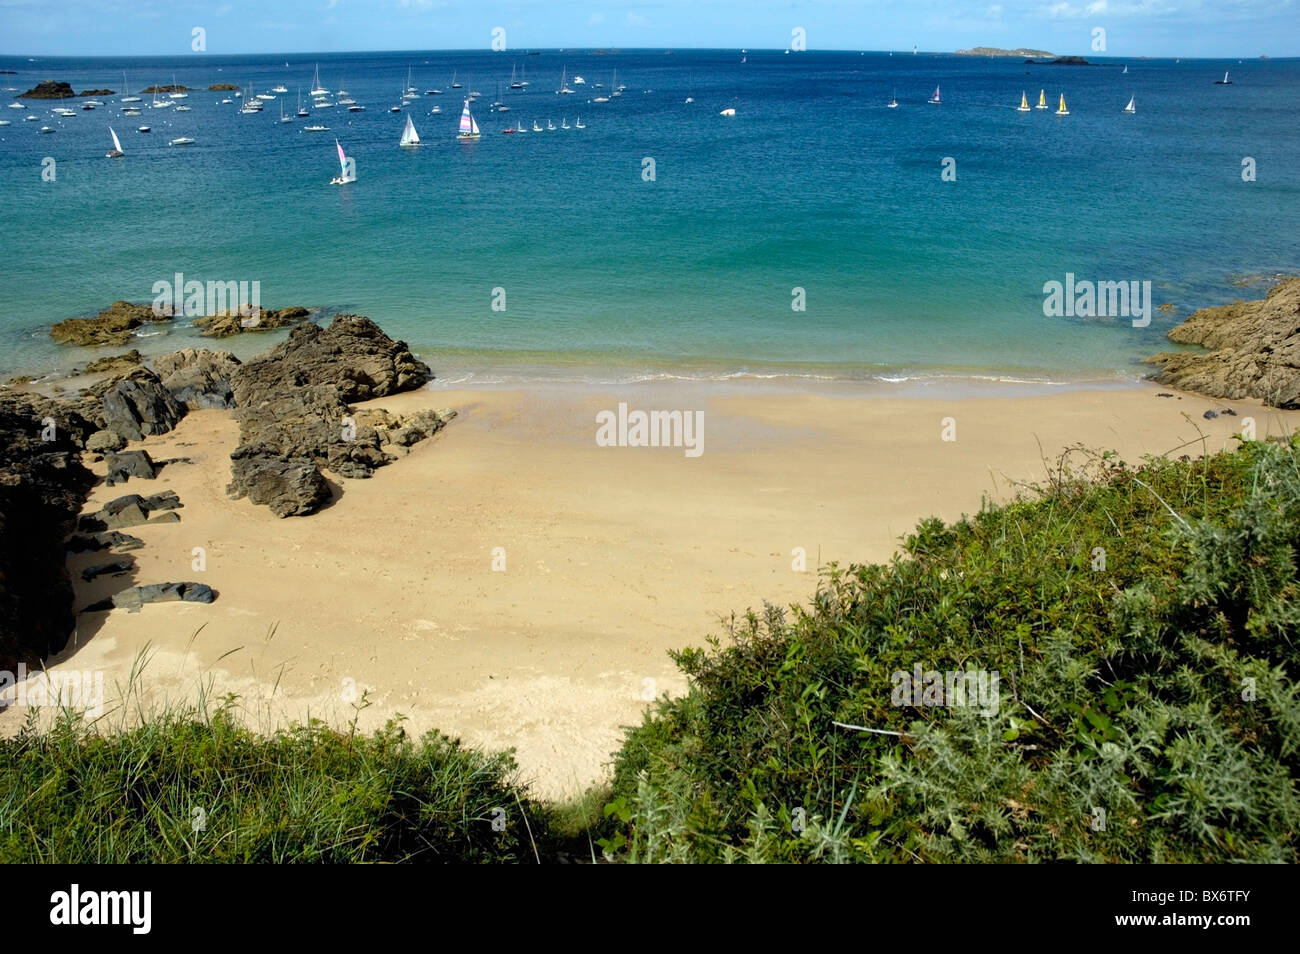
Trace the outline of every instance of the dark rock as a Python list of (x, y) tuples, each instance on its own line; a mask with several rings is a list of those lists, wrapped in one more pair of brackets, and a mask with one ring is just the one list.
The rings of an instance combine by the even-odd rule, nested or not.
[(130, 588), (98, 602), (86, 607), (84, 612), (104, 611), (116, 608), (126, 608), (130, 612), (137, 612), (146, 604), (162, 602), (178, 601), (202, 603), (213, 603), (216, 597), (211, 588), (204, 584), (189, 582), (176, 583), (168, 582)]
[(234, 91), (239, 89), (239, 86), (235, 84), (225, 83), (218, 83), (209, 86), (209, 91)]
[(142, 505), (145, 510), (150, 512), (183, 508), (183, 505), (175, 491), (168, 490), (143, 498)]
[(66, 439), (79, 449), (84, 448), (91, 435), (100, 427), (97, 423), (87, 417), (92, 411), (83, 403), (46, 398), (40, 395), (23, 392), (2, 392), (0, 396), (0, 410), (6, 411), (28, 422), (34, 438), (46, 443), (43, 439), (50, 431), (51, 421), (56, 442)]
[(24, 395), (0, 394), (0, 669), (15, 671), (19, 662), (34, 665), (64, 647), (75, 626), (72, 584), (67, 570), (64, 540), (73, 527), (95, 476), (81, 464), (74, 430), (56, 424), (52, 440), (41, 439), (49, 433), (43, 419), (48, 416)]
[(1220, 415), (1233, 416), (1238, 416), (1234, 409), (1225, 408), (1220, 410)]
[(1256, 398), (1274, 407), (1289, 409), (1300, 407), (1300, 278), (1288, 278), (1272, 288), (1264, 299), (1198, 310), (1167, 334), (1176, 343), (1199, 345), (1209, 351), (1195, 352), (1163, 352), (1145, 360), (1161, 367), (1156, 377), (1160, 383), (1224, 399)]
[(1161, 398), (1171, 398), (1175, 395), (1169, 392), (1160, 392), (1155, 395)]
[(107, 88), (97, 89), (83, 90), (77, 95), (81, 97), (96, 97), (116, 95), (116, 91)]
[(278, 310), (256, 309), (244, 312), (236, 311), (224, 311), (214, 315), (195, 318), (194, 325), (201, 329), (200, 334), (206, 337), (223, 338), (247, 332), (269, 331), (298, 323), (307, 318), (310, 313), (307, 309), (299, 306), (293, 306)]
[(230, 379), (234, 371), (241, 364), (233, 354), (203, 349), (185, 349), (156, 359), (153, 363), (154, 371), (160, 376), (162, 384), (183, 404), (190, 410), (203, 409), (228, 409), (234, 407), (234, 397)]
[(130, 560), (121, 560), (109, 563), (93, 565), (83, 569), (81, 576), (84, 581), (89, 582), (101, 576), (108, 575), (115, 575), (130, 571), (134, 566), (134, 562)]
[(169, 85), (158, 85), (145, 88), (141, 92), (146, 94), (180, 92), (186, 92), (191, 89), (182, 85), (174, 84)]
[(108, 356), (91, 361), (86, 365), (85, 373), (90, 374), (108, 372), (124, 371), (141, 364), (142, 358), (140, 351), (134, 349), (123, 354)]
[(159, 511), (173, 510), (182, 506), (178, 496), (172, 491), (165, 491), (146, 498), (136, 494), (129, 494), (116, 498), (94, 513), (81, 516), (78, 522), (78, 529), (84, 533), (96, 533), (149, 523), (152, 514)]
[(185, 409), (154, 373), (145, 371), (143, 375), (118, 382), (103, 397), (103, 413), (109, 428), (127, 440), (140, 440), (144, 435), (161, 434), (172, 430), (185, 414)]
[(170, 523), (181, 522), (181, 516), (173, 511), (169, 511), (153, 517), (148, 520), (149, 524)]
[(1208, 420), (1217, 418), (1218, 414), (1212, 410), (1208, 410), (1204, 412), (1203, 417)]
[(268, 506), (275, 515), (281, 517), (314, 513), (330, 496), (328, 484), (320, 471), (310, 459), (284, 459), (276, 449), (268, 449), (260, 445), (243, 445), (232, 454), (232, 478), (227, 493), (235, 499), (246, 496), (255, 504)]
[(126, 550), (140, 549), (144, 546), (143, 541), (136, 537), (115, 531), (108, 531), (85, 535), (78, 534), (70, 537), (66, 545), (67, 550), (72, 553), (93, 552), (107, 549)]
[(156, 469), (147, 451), (137, 450), (106, 454), (107, 471), (106, 482), (111, 486), (127, 481), (131, 477), (142, 479), (155, 479)]
[(329, 488), (319, 468), (327, 467), (344, 477), (363, 478), (395, 458), (383, 451), (378, 431), (370, 426), (348, 427), (344, 420), (352, 416), (348, 402), (366, 400), (421, 386), (432, 377), (428, 367), (414, 358), (404, 343), (390, 338), (371, 320), (358, 316), (337, 316), (326, 330), (308, 322), (297, 325), (284, 343), (233, 370), (231, 378), (242, 442), (232, 455), (232, 479), (227, 492), (235, 498), (244, 496), (267, 505), (280, 516), (309, 514), (329, 498)]
[(51, 337), (60, 342), (84, 346), (95, 345), (123, 345), (130, 339), (132, 331), (145, 323), (171, 320), (170, 309), (164, 309), (162, 314), (156, 314), (150, 305), (138, 305), (119, 300), (95, 316), (83, 318), (70, 318), (52, 325)]
[(47, 80), (39, 83), (31, 89), (18, 95), (18, 98), (43, 99), (58, 99), (75, 97), (76, 93), (68, 82)]

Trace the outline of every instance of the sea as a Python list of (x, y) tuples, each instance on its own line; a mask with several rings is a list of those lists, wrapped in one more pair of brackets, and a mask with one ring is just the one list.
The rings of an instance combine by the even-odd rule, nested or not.
[[(1184, 60), (1092, 58), (1078, 67), (934, 53), (551, 49), (130, 58), (0, 58), (5, 101), (47, 78), (81, 89), (111, 89), (100, 108), (64, 118), (50, 112), (59, 102), (28, 100), (32, 113), (0, 107), (0, 281), (0, 373), (49, 374), (110, 351), (56, 345), (47, 334), (53, 321), (95, 313), (116, 299), (150, 303), (158, 281), (257, 281), (262, 307), (308, 306), (322, 322), (337, 312), (367, 314), (430, 363), (442, 385), (702, 379), (1126, 383), (1149, 372), (1141, 358), (1170, 346), (1164, 333), (1197, 308), (1262, 295), (1269, 279), (1300, 269), (1300, 60)], [(1150, 282), (1150, 324), (1121, 315), (1045, 314), (1046, 284), (1077, 281)], [(141, 117), (123, 117), (122, 93), (175, 82), (190, 88), (187, 112), (143, 106)], [(197, 344), (191, 317), (144, 327), (132, 345), (149, 354)], [(317, 71), (326, 89), (346, 89), (365, 112), (335, 106), (298, 119)], [(260, 114), (242, 115), (235, 94), (207, 89), (224, 82), (258, 93), (286, 87)], [(479, 141), (457, 141), (464, 98), (474, 89)], [(276, 339), (272, 332), (225, 340), (221, 346), (252, 354)], [(355, 163), (356, 181), (339, 187), (337, 142)], [(409, 115), (422, 141), (414, 150), (397, 145)], [(1022, 92), (1035, 104), (1041, 89), (1050, 108), (1018, 113)], [(107, 159), (110, 125), (122, 141), (125, 158)]]

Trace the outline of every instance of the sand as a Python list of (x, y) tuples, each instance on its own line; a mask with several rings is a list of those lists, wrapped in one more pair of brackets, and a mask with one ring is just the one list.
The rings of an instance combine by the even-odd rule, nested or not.
[[(81, 607), (130, 584), (187, 580), (208, 583), (219, 595), (212, 605), (170, 603), (82, 615), (73, 641), (51, 668), (104, 671), (111, 707), (136, 667), (136, 701), (148, 704), (236, 694), (250, 723), (262, 730), (310, 715), (343, 725), (358, 711), (348, 692), (367, 693), (358, 725), (371, 729), (400, 714), (415, 733), (436, 728), (481, 748), (514, 748), (525, 779), (545, 798), (571, 795), (605, 776), (623, 726), (639, 722), (648, 698), (686, 688), (667, 653), (725, 633), (724, 617), (764, 603), (806, 603), (814, 592), (819, 564), (886, 560), (920, 517), (955, 519), (1046, 475), (1045, 459), (1074, 443), (1117, 450), (1125, 458), (1227, 448), (1245, 416), (1253, 416), (1259, 436), (1289, 432), (1300, 423), (1300, 414), (1186, 395), (1162, 399), (1153, 385), (1031, 394), (995, 388), (960, 396), (929, 396), (842, 386), (798, 390), (745, 383), (682, 386), (663, 382), (633, 386), (532, 385), (518, 390), (424, 390), (372, 402), (394, 411), (453, 406), (460, 414), (444, 431), (366, 481), (346, 481), (336, 502), (312, 517), (282, 519), (224, 493), (238, 429), (225, 411), (192, 412), (173, 433), (139, 442), (156, 459), (186, 456), (152, 481), (94, 488), (87, 512), (124, 493), (176, 490), (184, 504), (181, 522), (130, 529), (146, 541), (131, 575), (80, 583), (81, 568), (113, 557), (91, 553), (70, 558)], [(704, 454), (690, 458), (681, 447), (599, 447), (595, 413), (619, 405), (704, 411)], [(25, 713), (14, 707), (0, 715), (0, 731), (14, 732)], [(1226, 406), (1240, 415), (1204, 421), (1201, 412)], [(807, 571), (798, 573), (796, 547), (806, 551)], [(951, 416), (957, 440), (941, 439)]]

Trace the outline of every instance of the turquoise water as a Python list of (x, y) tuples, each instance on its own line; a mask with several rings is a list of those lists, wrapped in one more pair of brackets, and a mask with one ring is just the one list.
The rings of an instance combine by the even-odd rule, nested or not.
[[(123, 299), (147, 302), (158, 279), (260, 280), (262, 303), (365, 313), (408, 342), (445, 378), (623, 380), (659, 375), (793, 374), (848, 378), (968, 375), (1038, 380), (1110, 379), (1143, 373), (1138, 359), (1165, 346), (1163, 333), (1192, 308), (1260, 293), (1233, 287), (1237, 278), (1296, 271), (1300, 263), (1300, 61), (1128, 61), (1079, 69), (947, 56), (750, 51), (639, 52), (545, 51), (535, 56), (473, 52), (288, 56), (130, 60), (0, 58), (3, 84), (23, 90), (46, 78), (121, 91), (124, 68), (133, 91), (175, 79), (192, 88), (189, 113), (147, 109), (139, 118), (121, 118), (116, 95), (100, 109), (63, 120), (33, 100), (41, 122), (23, 122), (19, 110), (0, 109), (0, 222), (5, 246), (0, 297), (0, 371), (44, 369), (83, 361), (90, 353), (51, 344), (48, 324)], [(1178, 306), (1139, 330), (1126, 319), (1045, 318), (1042, 285), (1071, 273), (1090, 280), (1151, 280), (1155, 301)], [(367, 112), (337, 107), (280, 125), (280, 103), (292, 115), (318, 61), (324, 86), (347, 89)], [(258, 115), (241, 115), (206, 86), (221, 82), (290, 89)], [(408, 108), (426, 145), (410, 152), (396, 146), (406, 116), (391, 114), (409, 69), (423, 94)], [(474, 110), (484, 138), (468, 146), (455, 141), (461, 99), (471, 86), (484, 94)], [(1043, 87), (1052, 106), (1063, 91), (1072, 115), (1014, 111), (1023, 88), (1033, 102)], [(578, 116), (588, 128), (505, 136), (499, 130), (515, 120), (573, 124)], [(359, 182), (336, 188), (335, 135), (356, 160)], [(508, 114), (489, 109), (514, 66), (527, 64), (528, 91), (502, 90)], [(192, 334), (182, 321), (165, 336), (141, 340), (146, 351), (180, 348)], [(556, 96), (562, 68), (587, 80), (573, 96)], [(128, 157), (106, 160), (110, 121)], [(624, 96), (597, 105), (616, 68)], [(1242, 182), (1242, 157), (1256, 159), (1258, 181)], [(56, 182), (41, 181), (42, 158), (56, 159)], [(791, 310), (793, 287), (806, 289), (807, 311)], [(956, 160), (957, 181), (941, 180), (943, 157)], [(643, 157), (655, 159), (656, 181), (642, 181)], [(506, 311), (491, 309), (496, 287), (505, 289)], [(185, 134), (196, 145), (169, 148), (168, 139)], [(924, 102), (939, 82), (944, 105)], [(1230, 68), (1233, 86), (1213, 85)], [(1137, 115), (1120, 113), (1135, 94)], [(450, 89), (453, 68), (466, 90)]]

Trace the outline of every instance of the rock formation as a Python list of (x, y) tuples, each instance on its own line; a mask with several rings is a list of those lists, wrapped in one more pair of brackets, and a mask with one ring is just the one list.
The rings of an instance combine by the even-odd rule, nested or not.
[(153, 369), (160, 376), (162, 385), (180, 402), (190, 410), (203, 409), (228, 409), (234, 407), (234, 397), (230, 378), (241, 363), (233, 354), (203, 349), (185, 349), (153, 360)]
[(145, 323), (171, 320), (171, 313), (155, 314), (150, 305), (138, 305), (118, 300), (95, 316), (84, 318), (70, 318), (52, 325), (51, 337), (60, 342), (84, 346), (93, 345), (123, 345), (130, 339), (132, 331)]
[(154, 372), (141, 368), (132, 372), (125, 379), (117, 381), (103, 396), (103, 412), (107, 428), (126, 440), (138, 440), (146, 435), (161, 434), (172, 430), (186, 412), (185, 408), (162, 383)]
[(254, 310), (247, 313), (236, 311), (223, 311), (213, 315), (196, 318), (194, 324), (203, 336), (217, 338), (227, 337), (247, 332), (265, 331), (292, 325), (307, 318), (310, 314), (308, 309), (298, 306), (291, 306), (279, 310), (267, 309)]
[(18, 98), (43, 99), (58, 99), (75, 97), (76, 93), (68, 82), (47, 80), (39, 83), (31, 89), (18, 95)]
[(1202, 309), (1168, 332), (1169, 340), (1183, 344), (1199, 345), (1209, 351), (1185, 352), (1163, 352), (1145, 360), (1160, 367), (1155, 379), (1162, 384), (1225, 399), (1255, 398), (1272, 406), (1288, 409), (1300, 408), (1300, 278), (1288, 278), (1272, 288), (1264, 299)]

